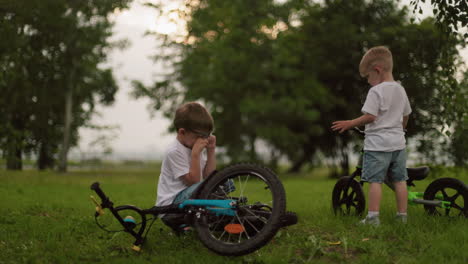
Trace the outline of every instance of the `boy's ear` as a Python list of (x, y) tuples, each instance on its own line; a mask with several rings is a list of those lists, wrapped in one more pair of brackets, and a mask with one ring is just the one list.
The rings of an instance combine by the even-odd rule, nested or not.
[(184, 128), (179, 128), (177, 131), (178, 134), (180, 134), (184, 135), (186, 131)]
[(374, 66), (374, 69), (377, 73), (378, 74), (382, 73), (382, 69), (379, 65), (375, 65), (377, 66)]

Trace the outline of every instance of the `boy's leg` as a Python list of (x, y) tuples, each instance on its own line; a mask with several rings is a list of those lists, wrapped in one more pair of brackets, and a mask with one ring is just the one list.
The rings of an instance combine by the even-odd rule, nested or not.
[(369, 207), (367, 216), (362, 220), (360, 222), (361, 224), (365, 224), (369, 225), (378, 226), (380, 225), (379, 213), (380, 199), (381, 201), (382, 191), (382, 184), (380, 183), (370, 183), (369, 190)]
[(380, 208), (380, 204), (382, 193), (382, 184), (387, 174), (388, 168), (390, 164), (390, 158), (389, 153), (384, 152), (372, 151), (365, 151), (364, 155), (362, 180), (370, 183), (369, 190), (369, 206), (368, 210), (374, 212), (378, 212)]
[(402, 181), (400, 182), (394, 182), (396, 199), (398, 213), (402, 214), (406, 214), (407, 213), (407, 209), (408, 193), (407, 188), (406, 181)]
[[(180, 233), (184, 232), (184, 227), (185, 229), (188, 225), (185, 215), (181, 214), (165, 214), (161, 219), (164, 223), (176, 232), (176, 234), (180, 234)], [(177, 194), (172, 204), (176, 204), (181, 203), (186, 200), (191, 198), (192, 195), (197, 189), (201, 184), (201, 182), (192, 185), (183, 190)]]
[(392, 153), (392, 162), (390, 165), (389, 174), (390, 172), (395, 188), (395, 193), (397, 205), (398, 213), (406, 213), (408, 205), (408, 190), (406, 186), (406, 180), (408, 180), (408, 173), (406, 169), (406, 152), (403, 148), (403, 150), (397, 150)]
[(175, 233), (177, 235), (179, 235), (187, 225), (185, 219), (183, 215), (173, 214), (165, 214), (161, 219), (165, 225), (169, 226)]
[(174, 199), (173, 203), (176, 204), (181, 203), (186, 200), (191, 199), (192, 194), (196, 191), (199, 186), (201, 186), (202, 182), (198, 182), (200, 183), (196, 183), (190, 186), (178, 193)]
[(370, 183), (369, 190), (369, 206), (368, 210), (371, 212), (379, 212), (381, 199), (382, 195), (382, 184), (380, 183)]
[(372, 151), (364, 151), (363, 169), (362, 180), (369, 182), (369, 201), (368, 214), (365, 219), (360, 222), (365, 224), (380, 225), (379, 214), (380, 205), (382, 194), (382, 184), (385, 178), (391, 158), (388, 153), (384, 152)]
[(404, 217), (403, 222), (406, 222), (407, 207), (408, 199), (408, 193), (406, 181), (408, 179), (406, 165), (406, 152), (405, 149), (393, 152), (392, 157), (392, 162), (390, 168), (390, 172), (392, 176), (392, 180), (394, 181), (395, 192), (397, 207), (397, 217)]

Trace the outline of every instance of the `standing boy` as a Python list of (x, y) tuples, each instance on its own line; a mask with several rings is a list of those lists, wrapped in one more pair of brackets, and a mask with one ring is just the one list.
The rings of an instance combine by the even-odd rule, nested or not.
[[(213, 118), (203, 106), (195, 102), (189, 102), (179, 107), (176, 111), (174, 125), (177, 131), (176, 139), (171, 143), (166, 152), (162, 164), (158, 185), (156, 206), (164, 206), (182, 202), (190, 197), (200, 184), (202, 180), (209, 176), (216, 168), (215, 150), (216, 146), (216, 137), (210, 133), (213, 131), (214, 125)], [(162, 221), (178, 233), (184, 231), (186, 227), (183, 216), (175, 214), (167, 214), (162, 217)]]
[(379, 215), (380, 204), (382, 193), (382, 184), (388, 172), (391, 181), (393, 181), (397, 205), (397, 219), (405, 223), (407, 218), (407, 189), (406, 182), (407, 178), (406, 163), (406, 143), (404, 130), (406, 127), (411, 109), (405, 90), (399, 83), (395, 82), (392, 74), (393, 64), (392, 54), (389, 49), (382, 46), (372, 48), (366, 52), (361, 61), (359, 67), (360, 75), (367, 78), (368, 82), (372, 87), (369, 91), (362, 110), (363, 115), (356, 119), (333, 122), (332, 130), (342, 132), (355, 127), (365, 125), (364, 155), (362, 179), (370, 183), (369, 192), (369, 202), (368, 215), (360, 222), (377, 226), (380, 224)]

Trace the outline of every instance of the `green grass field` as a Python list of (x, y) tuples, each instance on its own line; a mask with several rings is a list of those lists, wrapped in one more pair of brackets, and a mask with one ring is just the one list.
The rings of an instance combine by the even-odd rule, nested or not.
[[(394, 195), (389, 189), (385, 189), (381, 213), (382, 225), (377, 229), (355, 225), (358, 219), (353, 217), (335, 217), (331, 210), (331, 192), (335, 181), (327, 178), (319, 171), (298, 175), (281, 175), (287, 194), (288, 210), (297, 212), (300, 221), (297, 225), (281, 230), (269, 244), (256, 252), (242, 257), (225, 257), (216, 255), (204, 247), (194, 234), (178, 238), (158, 220), (152, 228), (140, 254), (131, 250), (133, 238), (125, 233), (105, 233), (94, 224), (94, 207), (88, 198), (92, 194), (89, 185), (97, 180), (115, 205), (133, 204), (146, 209), (154, 205), (158, 171), (154, 169), (127, 169), (117, 168), (79, 171), (63, 174), (33, 171), (13, 172), (0, 170), (0, 263), (286, 263), (468, 263), (468, 220), (426, 216), (421, 206), (410, 206), (407, 226), (393, 222), (395, 211)], [(439, 176), (454, 176), (468, 183), (468, 174), (466, 170), (455, 173), (442, 171)], [(432, 178), (416, 184), (416, 190), (423, 191)]]

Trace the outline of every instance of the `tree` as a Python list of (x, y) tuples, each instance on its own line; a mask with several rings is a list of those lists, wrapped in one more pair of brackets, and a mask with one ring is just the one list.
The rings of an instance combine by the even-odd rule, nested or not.
[[(271, 160), (277, 160), (279, 156), (285, 156), (293, 163), (292, 170), (297, 171), (305, 164), (313, 162), (317, 152), (337, 161), (345, 172), (349, 169), (349, 149), (357, 139), (347, 134), (341, 135), (333, 134), (329, 128), (333, 120), (354, 118), (359, 115), (368, 87), (357, 71), (362, 54), (370, 47), (385, 44), (389, 46), (395, 57), (395, 76), (406, 85), (415, 110), (414, 120), (420, 120), (412, 131), (412, 135), (430, 130), (434, 124), (426, 112), (442, 113), (444, 109), (427, 99), (439, 96), (435, 87), (446, 79), (439, 66), (456, 64), (458, 39), (454, 37), (446, 44), (439, 41), (441, 33), (429, 19), (417, 24), (411, 23), (407, 8), (399, 9), (393, 1), (386, 0), (366, 1), (362, 0), (328, 1), (318, 4), (300, 0), (277, 4), (272, 1), (257, 1), (253, 7), (251, 1), (225, 1), (205, 0), (192, 5), (188, 2), (187, 35), (183, 43), (165, 36), (164, 47), (170, 47), (176, 54), (162, 54), (159, 58), (173, 63), (174, 71), (150, 88), (137, 82), (135, 95), (151, 97), (157, 109), (163, 109), (167, 115), (171, 115), (173, 108), (185, 100), (203, 100), (213, 113), (220, 145), (227, 148), (227, 154), (234, 160), (257, 160), (256, 147), (259, 142), (265, 142), (271, 151)], [(441, 57), (442, 50), (447, 56)]]
[[(107, 51), (116, 45), (108, 41), (111, 35), (112, 24), (107, 16), (117, 8), (126, 8), (129, 2), (125, 0), (119, 1), (108, 0), (102, 1), (70, 1), (66, 0), (54, 1), (9, 1), (0, 8), (1, 36), (7, 36), (10, 41), (0, 46), (0, 66), (3, 76), (0, 86), (2, 93), (0, 119), (3, 125), (0, 131), (0, 145), (7, 160), (7, 169), (21, 169), (21, 158), (23, 152), (35, 152), (38, 156), (38, 167), (42, 169), (54, 166), (56, 153), (61, 147), (64, 158), (69, 146), (77, 143), (77, 129), (85, 124), (90, 118), (96, 103), (108, 104), (113, 102), (117, 87), (111, 70), (99, 66), (106, 58)], [(64, 113), (66, 98), (74, 103), (68, 105), (72, 120), (65, 121)], [(64, 135), (68, 135), (69, 140), (62, 141)]]
[[(468, 2), (461, 0), (431, 0), (430, 2), (434, 12), (438, 25), (447, 33), (455, 33), (459, 30), (461, 31), (465, 29), (464, 37), (468, 40), (468, 33), (467, 29), (468, 25)], [(413, 7), (413, 12), (423, 13), (421, 6), (421, 2), (425, 4), (425, 0), (413, 0), (410, 2)]]
[[(406, 7), (399, 10), (393, 1), (356, 1), (325, 1), (323, 5), (304, 5), (300, 10), (302, 26), (298, 27), (296, 39), (301, 39), (304, 47), (298, 54), (308, 54), (309, 56), (302, 55), (303, 61), (292, 67), (308, 69), (316, 75), (317, 81), (325, 87), (329, 94), (328, 107), (314, 106), (320, 110), (319, 126), (327, 129), (334, 120), (354, 118), (358, 116), (369, 87), (358, 74), (357, 67), (365, 50), (373, 46), (385, 44), (392, 50), (395, 60), (394, 76), (406, 87), (415, 111), (411, 117), (410, 136), (434, 130), (434, 116), (440, 116), (444, 109), (434, 101), (427, 98), (437, 98), (437, 87), (447, 79), (441, 67), (456, 64), (458, 53), (456, 47), (459, 42), (456, 38), (451, 38), (446, 41), (442, 41), (440, 32), (429, 18), (419, 24), (411, 24)], [(348, 150), (351, 143), (356, 140), (348, 134), (332, 136), (330, 131), (325, 130), (322, 134), (310, 136), (304, 145), (303, 154), (314, 147), (329, 157), (334, 157), (341, 165), (342, 173), (346, 173), (349, 166)], [(296, 160), (293, 169), (297, 170), (303, 164), (311, 160), (313, 156), (305, 156)], [(289, 34), (286, 30), (283, 35)]]
[[(154, 93), (155, 107), (165, 108), (167, 114), (171, 113), (181, 100), (203, 100), (211, 107), (217, 130), (218, 141), (226, 148), (227, 154), (233, 161), (246, 160), (254, 161), (258, 159), (256, 148), (260, 139), (269, 142), (275, 141), (283, 149), (287, 148), (292, 155), (303, 142), (303, 138), (290, 136), (292, 132), (304, 128), (295, 124), (301, 121), (309, 125), (308, 130), (314, 131), (320, 128), (311, 123), (318, 115), (316, 110), (309, 107), (314, 102), (305, 99), (314, 93), (314, 88), (301, 91), (306, 93), (303, 100), (299, 101), (289, 97), (290, 91), (288, 86), (281, 87), (276, 83), (281, 80), (281, 75), (288, 76), (300, 74), (280, 65), (275, 59), (274, 53), (280, 51), (275, 40), (277, 35), (286, 25), (288, 13), (280, 6), (271, 1), (256, 1), (253, 7), (251, 1), (224, 2), (220, 1), (205, 1), (198, 5), (191, 5), (192, 20), (188, 27), (191, 33), (186, 39), (194, 42), (187, 45), (173, 42), (167, 43), (181, 52), (181, 63), (175, 65), (177, 70), (163, 81), (150, 88), (138, 84), (136, 94), (140, 96)], [(271, 159), (275, 161), (279, 152), (273, 147)], [(309, 78), (304, 82), (314, 82), (314, 78)], [(281, 122), (285, 126), (277, 126)], [(203, 8), (208, 4), (209, 8)], [(286, 58), (289, 54), (283, 54)]]
[(461, 113), (461, 117), (457, 118), (458, 122), (452, 125), (453, 129), (451, 135), (451, 141), (447, 145), (448, 147), (446, 151), (451, 154), (451, 158), (456, 166), (463, 167), (468, 167), (468, 152), (466, 151), (468, 148), (468, 115), (466, 110), (468, 109), (468, 72), (464, 72), (464, 74), (460, 83), (460, 95), (455, 99), (459, 100), (452, 103), (457, 106), (461, 108), (455, 110), (459, 113)]
[[(461, 150), (466, 144), (466, 139), (462, 136), (466, 131), (466, 127), (468, 127), (468, 119), (466, 109), (468, 109), (467, 101), (468, 97), (466, 90), (466, 74), (460, 78), (464, 78), (461, 82), (456, 80), (457, 71), (467, 71), (458, 64), (452, 64), (449, 59), (441, 64), (441, 68), (446, 79), (443, 83), (442, 81), (437, 88), (437, 96), (434, 101), (445, 110), (441, 113), (434, 115), (435, 122), (439, 124), (438, 133), (432, 132), (433, 136), (421, 145), (431, 147), (433, 141), (444, 138), (444, 146), (453, 146), (449, 149), (443, 148), (444, 152), (452, 153), (452, 157), (451, 161), (458, 165), (463, 165), (463, 159), (466, 167), (466, 156)], [(440, 42), (445, 43), (449, 46), (453, 45), (451, 39), (457, 38), (463, 33), (463, 38), (458, 44), (460, 49), (466, 46), (468, 38), (468, 5), (467, 1), (431, 0), (430, 3), (433, 8), (437, 25), (444, 33), (440, 38)], [(426, 1), (414, 0), (410, 2), (413, 7), (413, 12), (424, 13), (420, 5)], [(442, 51), (441, 57), (447, 57), (443, 49)], [(432, 154), (434, 159), (436, 154)]]

